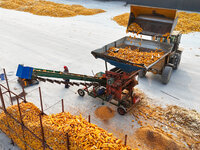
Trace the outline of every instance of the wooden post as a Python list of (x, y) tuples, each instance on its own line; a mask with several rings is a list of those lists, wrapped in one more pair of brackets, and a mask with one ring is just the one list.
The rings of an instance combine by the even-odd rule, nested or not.
[(1, 85), (0, 88), (0, 97), (2, 105), (2, 107), (4, 111), (5, 113), (6, 111), (6, 109), (3, 96), (1, 88)]
[(89, 124), (91, 120), (89, 119), (91, 119), (90, 116), (89, 114), (88, 119)]
[(5, 69), (3, 69), (3, 70), (5, 77), (6, 82), (9, 94), (11, 105), (13, 105), (12, 98), (11, 99), (11, 94), (8, 81)]
[(39, 90), (40, 100), (41, 108), (42, 116), (44, 114), (43, 107), (42, 99), (41, 88), (39, 86)]
[(24, 102), (27, 103), (26, 98), (26, 96), (24, 88), (24, 84), (22, 84), (22, 89), (24, 96)]
[(127, 143), (127, 135), (125, 135), (125, 140), (124, 144), (126, 147)]
[(45, 139), (43, 127), (42, 122), (42, 114), (39, 115), (40, 119), (40, 123), (41, 129), (42, 138), (43, 150), (45, 150)]
[(69, 136), (67, 132), (66, 136), (67, 140), (67, 150), (70, 150), (69, 143)]
[(64, 103), (63, 99), (61, 100), (62, 104), (62, 112), (64, 112)]
[(117, 47), (116, 41), (115, 43), (114, 41), (114, 46)]
[(107, 62), (106, 60), (105, 63), (106, 71), (108, 71)]
[[(24, 131), (24, 125), (22, 117), (21, 110), (19, 103), (19, 100), (17, 96), (17, 103), (20, 117), (21, 125), (23, 136), (24, 142), (26, 143)], [(25, 148), (25, 150), (27, 149), (26, 144), (24, 144)]]

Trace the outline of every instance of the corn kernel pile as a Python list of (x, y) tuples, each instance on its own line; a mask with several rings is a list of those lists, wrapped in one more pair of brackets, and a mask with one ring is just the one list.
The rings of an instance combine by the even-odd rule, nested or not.
[[(178, 15), (178, 22), (175, 28), (176, 31), (182, 31), (180, 32), (187, 34), (185, 33), (196, 32), (200, 32), (200, 14), (196, 13), (179, 12), (177, 13)], [(124, 26), (126, 27), (128, 23), (129, 17), (129, 13), (124, 13), (124, 14), (113, 17), (112, 19), (118, 23), (119, 25)]]
[(0, 7), (10, 9), (14, 9), (20, 11), (29, 12), (36, 15), (46, 16), (59, 17), (70, 17), (80, 15), (92, 15), (100, 13), (105, 12), (104, 10), (100, 9), (89, 9), (84, 7), (80, 5), (71, 5), (61, 4), (43, 0), (0, 0)]
[(126, 27), (128, 23), (129, 17), (129, 13), (126, 13), (119, 15), (112, 18), (112, 20), (113, 20), (119, 24), (119, 25), (124, 26)]
[[(98, 127), (98, 126), (88, 122), (81, 116), (74, 116), (69, 113), (64, 112), (64, 113), (55, 114), (49, 115), (43, 115), (42, 118), (43, 126), (44, 130), (45, 140), (50, 147), (59, 150), (63, 150), (67, 149), (67, 144), (66, 133), (69, 133), (70, 150), (81, 150), (85, 149), (86, 150), (90, 149), (117, 150), (130, 150), (131, 148), (123, 145), (121, 140), (116, 138), (110, 133), (107, 132), (103, 129)], [(25, 138), (23, 138), (23, 134), (21, 126), (8, 116), (7, 117), (3, 111), (0, 115), (0, 129), (10, 137), (14, 140), (14, 141), (21, 149), (25, 149), (24, 143), (12, 132), (5, 126), (9, 125), (20, 137), (24, 141), (25, 141), (34, 149), (38, 150), (42, 150), (42, 143), (33, 136), (29, 131), (25, 130)], [(26, 127), (27, 127), (39, 137), (42, 139), (41, 132), (39, 117), (40, 111), (36, 106), (31, 103), (21, 103), (20, 106), (24, 123)], [(17, 105), (12, 106), (7, 108), (7, 111), (12, 115), (19, 120), (19, 113)], [(28, 146), (27, 149), (31, 149)], [(45, 148), (48, 149), (50, 148)]]
[(123, 48), (119, 48), (111, 47), (108, 51), (108, 55), (114, 57), (131, 62), (132, 63), (140, 64), (144, 64), (145, 66), (149, 66), (151, 64), (156, 61), (164, 55), (164, 52), (150, 51), (152, 52), (143, 52), (138, 50), (140, 49), (132, 49), (129, 47)]

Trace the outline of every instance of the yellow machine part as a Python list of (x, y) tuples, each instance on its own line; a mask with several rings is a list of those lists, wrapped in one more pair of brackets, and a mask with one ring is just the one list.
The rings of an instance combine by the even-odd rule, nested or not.
[(138, 25), (142, 30), (141, 34), (153, 36), (161, 36), (165, 34), (169, 34), (170, 35), (173, 31), (177, 23), (177, 15), (176, 17), (177, 10), (173, 9), (160, 8), (154, 7), (143, 6), (135, 5), (131, 5), (130, 8), (130, 13), (129, 22), (127, 27), (127, 31), (130, 32), (134, 32), (128, 28), (130, 25), (134, 23)]
[(139, 15), (154, 15), (153, 12), (156, 12), (156, 14), (160, 14), (165, 16), (167, 18), (174, 20), (176, 18), (176, 14), (177, 10), (175, 9), (158, 8), (156, 7), (141, 6), (137, 5), (131, 5), (131, 14), (132, 12), (135, 16), (136, 18)]

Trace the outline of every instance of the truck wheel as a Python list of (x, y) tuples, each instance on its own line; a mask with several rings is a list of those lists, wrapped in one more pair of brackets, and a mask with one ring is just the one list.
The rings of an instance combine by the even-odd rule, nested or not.
[(141, 78), (145, 77), (146, 73), (146, 70), (142, 70), (138, 72), (140, 73), (138, 74), (140, 78)]
[(78, 93), (82, 98), (85, 94), (85, 93), (83, 89), (79, 89), (78, 92)]
[(174, 66), (173, 69), (176, 70), (177, 70), (180, 63), (181, 58), (181, 54), (177, 53), (175, 54), (174, 55), (173, 62)]
[(175, 70), (177, 70), (180, 63), (181, 58), (181, 54), (179, 53), (174, 53), (176, 54), (172, 55), (169, 61), (171, 63), (174, 65), (173, 68)]
[(125, 108), (120, 106), (120, 107), (117, 108), (117, 112), (121, 115), (125, 115), (126, 113), (126, 109)]
[(161, 80), (163, 84), (167, 84), (169, 81), (170, 80), (173, 68), (170, 66), (165, 66), (162, 72), (161, 79)]

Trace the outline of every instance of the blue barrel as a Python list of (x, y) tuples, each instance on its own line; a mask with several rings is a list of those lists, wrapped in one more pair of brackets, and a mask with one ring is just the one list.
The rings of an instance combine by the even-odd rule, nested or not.
[(1, 74), (0, 75), (1, 80), (5, 80), (5, 77), (3, 73)]

